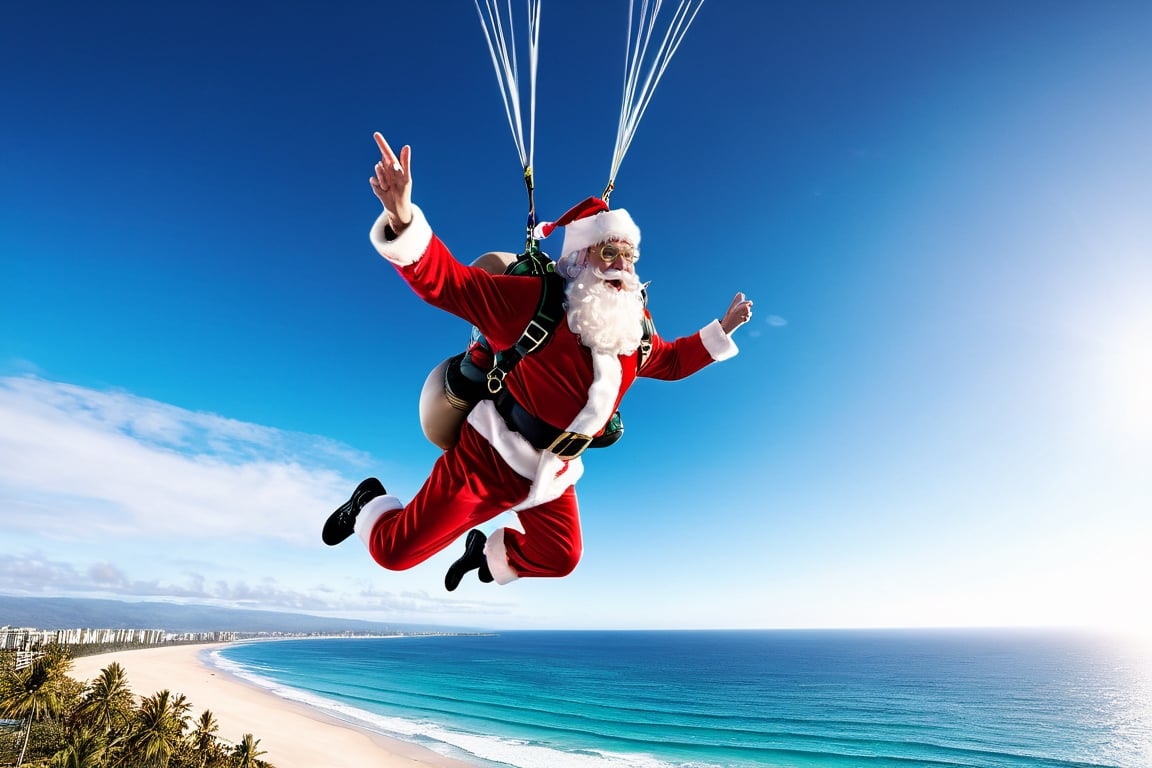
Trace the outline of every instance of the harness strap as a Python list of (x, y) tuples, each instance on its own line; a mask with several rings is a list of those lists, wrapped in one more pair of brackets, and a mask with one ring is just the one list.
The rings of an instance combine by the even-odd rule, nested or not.
[(638, 371), (643, 368), (648, 359), (652, 349), (652, 338), (655, 333), (654, 323), (647, 309), (647, 302), (648, 298), (646, 288), (641, 288), (641, 296), (644, 309), (642, 324), (642, 337), (638, 348), (637, 367)]
[(494, 365), (487, 375), (487, 387), (490, 394), (498, 394), (503, 388), (504, 379), (524, 356), (537, 350), (550, 339), (553, 331), (563, 316), (563, 303), (564, 295), (562, 278), (551, 269), (540, 274), (542, 287), (535, 315), (525, 328), (518, 340), (511, 348), (497, 352), (494, 357)]

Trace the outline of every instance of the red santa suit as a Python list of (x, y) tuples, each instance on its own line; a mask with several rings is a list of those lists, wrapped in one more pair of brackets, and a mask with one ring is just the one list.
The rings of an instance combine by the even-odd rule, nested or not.
[[(406, 506), (393, 496), (381, 496), (367, 503), (356, 518), (356, 530), (379, 565), (392, 570), (408, 569), (444, 549), (468, 531), (505, 512), (517, 512), (524, 531), (504, 527), (489, 536), (484, 553), (495, 581), (503, 585), (519, 577), (565, 576), (574, 569), (582, 553), (578, 507), (574, 486), (584, 471), (580, 457), (566, 459), (535, 447), (507, 424), (490, 399), (476, 404), (462, 427), (459, 441), (437, 460), (425, 485)], [(637, 351), (619, 355), (592, 352), (563, 321), (558, 324), (549, 343), (521, 360), (504, 381), (506, 389), (527, 412), (557, 429), (592, 436), (603, 430), (637, 375), (666, 380), (681, 379), (716, 361), (736, 355), (736, 346), (715, 320), (696, 334), (669, 342), (653, 333), (650, 352), (639, 370)], [(416, 207), (413, 221), (399, 236), (389, 240), (386, 215), (380, 216), (370, 234), (373, 244), (421, 298), (475, 325), (496, 350), (512, 347), (536, 311), (542, 283), (540, 277), (497, 275), (458, 262), (433, 232), (423, 213)]]

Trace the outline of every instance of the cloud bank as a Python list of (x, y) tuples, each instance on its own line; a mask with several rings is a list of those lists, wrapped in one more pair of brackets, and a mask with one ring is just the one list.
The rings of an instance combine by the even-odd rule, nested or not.
[[(369, 457), (325, 438), (296, 434), (184, 409), (121, 392), (101, 392), (33, 377), (0, 378), (0, 488), (6, 503), (0, 513), (0, 521), (8, 530), (67, 531), (80, 522), (88, 535), (115, 534), (196, 535), (210, 529), (216, 535), (256, 535), (296, 541), (315, 525), (315, 513), (346, 494), (351, 468), (367, 466)], [(16, 507), (33, 514), (13, 514)]]
[(288, 432), (185, 409), (122, 392), (99, 391), (31, 376), (0, 377), (0, 528), (6, 532), (0, 550), (0, 590), (15, 595), (109, 597), (123, 599), (154, 599), (343, 615), (377, 620), (464, 622), (507, 610), (500, 602), (478, 603), (441, 594), (442, 570), (432, 568), (397, 574), (380, 571), (354, 542), (334, 551), (320, 545), (318, 533), (324, 512), (339, 504), (373, 461), (368, 455), (326, 438)]

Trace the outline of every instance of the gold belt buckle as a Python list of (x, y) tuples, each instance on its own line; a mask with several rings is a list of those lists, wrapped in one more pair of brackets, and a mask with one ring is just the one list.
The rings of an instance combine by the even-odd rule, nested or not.
[(567, 431), (562, 433), (548, 446), (547, 450), (564, 459), (572, 459), (578, 457), (592, 442), (593, 436)]

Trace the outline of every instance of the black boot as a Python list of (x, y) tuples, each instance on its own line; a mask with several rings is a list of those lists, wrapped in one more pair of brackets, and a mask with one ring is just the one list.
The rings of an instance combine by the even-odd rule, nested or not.
[(330, 546), (336, 545), (345, 540), (353, 534), (356, 517), (364, 505), (369, 501), (387, 492), (377, 478), (367, 478), (359, 484), (348, 501), (343, 504), (329, 516), (323, 528), (322, 537), (323, 541)]
[(484, 548), (486, 541), (486, 535), (478, 529), (474, 529), (468, 533), (466, 540), (466, 546), (464, 554), (451, 565), (445, 576), (445, 586), (448, 591), (454, 591), (458, 586), (466, 572), (477, 569), (480, 582), (488, 583), (494, 580), (487, 563)]

